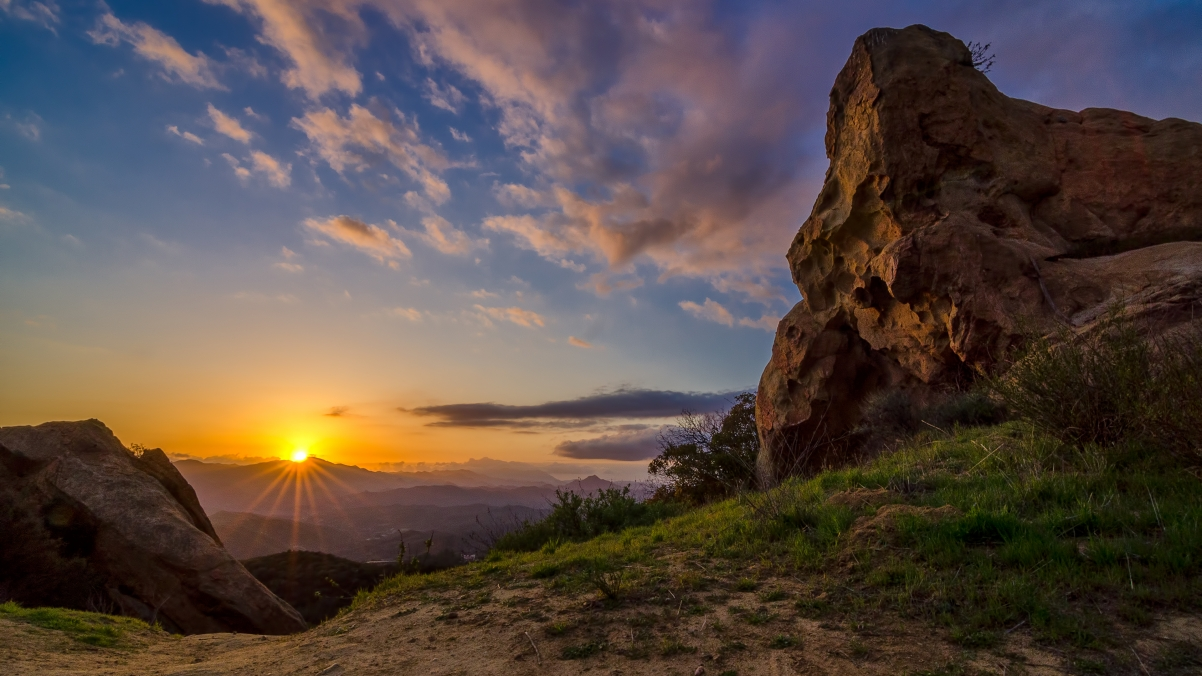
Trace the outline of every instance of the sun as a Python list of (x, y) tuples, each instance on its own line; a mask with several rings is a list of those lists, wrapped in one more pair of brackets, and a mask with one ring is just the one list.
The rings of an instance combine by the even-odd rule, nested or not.
[(303, 449), (297, 449), (292, 452), (291, 457), (291, 462), (299, 463), (305, 461), (309, 455), (307, 450)]

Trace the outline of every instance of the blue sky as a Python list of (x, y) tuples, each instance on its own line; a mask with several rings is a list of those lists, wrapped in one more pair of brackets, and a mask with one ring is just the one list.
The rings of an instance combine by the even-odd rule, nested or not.
[(631, 458), (631, 447), (651, 447), (659, 421), (623, 414), (506, 428), (447, 429), (409, 412), (426, 407), (485, 402), (529, 406), (632, 391), (723, 394), (755, 385), (768, 355), (776, 320), (798, 299), (783, 256), (822, 182), (826, 95), (856, 36), (873, 26), (924, 23), (966, 40), (993, 43), (993, 81), (1007, 94), (1062, 108), (1119, 107), (1149, 116), (1199, 120), (1202, 95), (1202, 6), (1195, 2), (584, 2), (380, 0), (211, 0), (92, 2), (0, 0), (0, 369), (0, 425), (98, 416), (124, 439), (197, 455), (283, 455), (299, 444), (332, 458), (358, 462), (451, 461), (486, 455), (533, 461), (558, 461), (570, 442), (607, 438), (618, 451), (591, 459)]

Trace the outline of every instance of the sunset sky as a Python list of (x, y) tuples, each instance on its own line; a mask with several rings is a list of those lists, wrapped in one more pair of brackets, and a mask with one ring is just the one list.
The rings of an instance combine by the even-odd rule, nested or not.
[(646, 465), (657, 429), (683, 408), (709, 410), (758, 382), (778, 318), (800, 299), (783, 258), (823, 179), (826, 96), (857, 35), (872, 27), (924, 23), (968, 41), (992, 42), (994, 82), (1007, 94), (1065, 108), (1118, 107), (1152, 117), (1202, 118), (1202, 5), (1195, 1), (787, 2), (380, 0), (208, 0), (140, 1), (0, 0), (0, 426), (99, 417), (123, 440), (198, 457), (286, 457), (299, 447), (330, 460), (360, 464), (458, 461), (485, 456), (631, 475)]

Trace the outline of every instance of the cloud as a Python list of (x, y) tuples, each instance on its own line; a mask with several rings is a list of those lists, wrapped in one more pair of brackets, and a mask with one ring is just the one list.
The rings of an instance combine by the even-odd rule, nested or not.
[(398, 110), (390, 116), (384, 111), (381, 118), (363, 106), (352, 104), (346, 117), (342, 117), (330, 108), (310, 110), (302, 117), (293, 119), (290, 124), (306, 134), (315, 151), (332, 169), (341, 174), (347, 170), (363, 171), (380, 160), (386, 160), (402, 171), (421, 186), (427, 198), (440, 205), (450, 198), (449, 186), (436, 174), (449, 167), (450, 163), (440, 151), (422, 142), (417, 122)]
[(251, 141), (252, 134), (241, 126), (238, 120), (225, 114), (209, 103), (207, 108), (208, 114), (213, 124), (216, 131), (234, 140), (247, 144)]
[(339, 1), (305, 0), (205, 0), (209, 4), (224, 5), (240, 13), (254, 17), (260, 24), (260, 41), (280, 51), (293, 64), (281, 74), (281, 81), (290, 88), (303, 90), (309, 98), (316, 99), (335, 90), (355, 97), (362, 89), (360, 74), (349, 63), (348, 48), (365, 39), (365, 28), (352, 3)]
[(277, 262), (272, 266), (278, 269), (293, 273), (301, 273), (304, 271), (304, 267), (299, 264), (287, 262)]
[(501, 308), (493, 307), (484, 307), (480, 305), (473, 305), (474, 309), (488, 318), (500, 321), (507, 321), (523, 327), (532, 328), (536, 325), (541, 328), (546, 324), (543, 317), (535, 312), (516, 307)]
[(245, 181), (249, 179), (251, 174), (249, 169), (243, 167), (238, 159), (228, 153), (222, 153), (222, 157), (224, 158), (234, 171), (235, 175), (241, 180)]
[(695, 317), (701, 319), (733, 327), (734, 319), (731, 313), (723, 306), (719, 303), (706, 297), (704, 304), (700, 305), (691, 301), (683, 301), (679, 303), (680, 307)]
[(331, 240), (350, 246), (366, 254), (381, 263), (394, 268), (398, 267), (398, 260), (411, 258), (411, 252), (401, 240), (392, 237), (383, 229), (376, 225), (368, 224), (345, 215), (340, 215), (322, 219), (306, 219), (302, 224), (310, 230), (327, 237)]
[(453, 127), (448, 127), (452, 136), (456, 141), (465, 142), (470, 142), (471, 140), (469, 135)]
[(201, 88), (226, 89), (213, 74), (214, 63), (200, 51), (193, 55), (184, 50), (175, 39), (142, 22), (126, 24), (109, 12), (99, 17), (96, 25), (88, 34), (96, 44), (117, 46), (123, 42), (130, 44), (138, 55), (159, 65), (163, 70), (162, 77), (169, 81), (175, 81)]
[(291, 180), (290, 174), (292, 165), (280, 162), (268, 154), (257, 150), (252, 150), (250, 156), (254, 170), (264, 175), (270, 184), (278, 188), (284, 189), (290, 186)]
[(434, 106), (456, 114), (460, 111), (458, 109), (466, 100), (466, 96), (452, 85), (441, 86), (432, 79), (427, 77), (425, 84), (424, 96)]
[(553, 451), (554, 455), (576, 459), (615, 460), (620, 461), (639, 461), (648, 460), (659, 455), (658, 437), (660, 432), (658, 428), (603, 435), (595, 438), (573, 441), (565, 441), (557, 445)]
[(424, 319), (421, 311), (411, 308), (396, 307), (385, 311), (388, 315), (405, 319), (412, 322), (420, 322)]
[(808, 164), (800, 140), (821, 116), (827, 102), (809, 95), (811, 82), (830, 78), (825, 72), (803, 77), (809, 53), (796, 45), (797, 26), (787, 7), (753, 11), (738, 30), (718, 17), (716, 5), (697, 3), (553, 3), (525, 0), (506, 3), (416, 1), (374, 3), (406, 31), (430, 64), (451, 69), (481, 88), (482, 100), (499, 113), (498, 132), (538, 179), (551, 187), (547, 212), (496, 214), (487, 224), (552, 261), (586, 253), (616, 269), (640, 258), (658, 267), (662, 274), (713, 278), (736, 271), (770, 273), (784, 269), (780, 257), (805, 214), (813, 189), (801, 169)]
[(177, 126), (173, 125), (167, 125), (166, 130), (170, 133), (180, 137), (187, 141), (188, 141), (197, 145), (204, 145), (204, 141), (193, 133), (185, 131), (181, 132)]
[(23, 121), (15, 119), (11, 114), (6, 114), (4, 118), (5, 122), (12, 125), (20, 135), (31, 141), (35, 142), (40, 141), (41, 134), (42, 118), (33, 112), (26, 114)]
[(29, 216), (19, 211), (0, 205), (0, 221), (7, 221), (17, 223), (24, 223), (30, 220)]
[(18, 19), (34, 22), (56, 34), (56, 25), (61, 22), (60, 9), (54, 0), (48, 0), (44, 2), (36, 0), (25, 1), (21, 0), (0, 0), (0, 12)]
[(280, 294), (273, 296), (256, 292), (250, 292), (240, 291), (233, 294), (232, 298), (239, 301), (256, 303), (275, 302), (291, 305), (299, 302), (298, 298), (291, 294)]
[(327, 417), (343, 417), (351, 409), (347, 406), (332, 406), (326, 413), (322, 414)]
[(739, 319), (738, 324), (741, 326), (756, 328), (772, 333), (776, 332), (780, 320), (779, 316), (771, 314), (764, 314), (757, 321), (746, 317)]
[(523, 208), (530, 209), (549, 206), (555, 204), (545, 192), (534, 189), (524, 185), (516, 184), (496, 184), (493, 190), (494, 195), (500, 204), (512, 208)]
[(417, 237), (430, 246), (447, 255), (465, 255), (477, 248), (486, 248), (489, 240), (473, 240), (465, 233), (455, 228), (445, 219), (436, 215), (431, 215), (421, 219), (425, 230), (421, 232), (406, 230), (404, 231)]
[(584, 340), (577, 338), (574, 336), (569, 336), (568, 341), (567, 341), (570, 345), (586, 349), (594, 348), (592, 344)]
[(536, 405), (509, 405), (489, 403), (454, 404), (422, 407), (402, 410), (423, 417), (434, 417), (440, 419), (428, 425), (442, 427), (490, 427), (537, 423), (543, 421), (596, 423), (603, 420), (673, 418), (685, 411), (709, 412), (724, 409), (738, 392), (712, 393), (681, 392), (624, 388), (570, 400), (554, 401)]
[(497, 298), (499, 294), (482, 289), (471, 292), (469, 295), (473, 298), (482, 299), (493, 298)]
[[(576, 285), (580, 289), (591, 289), (597, 296), (606, 297), (615, 290), (622, 291), (641, 287), (644, 283), (641, 278), (618, 278), (606, 272), (601, 272), (591, 276), (587, 283)], [(569, 267), (560, 262), (561, 267)]]

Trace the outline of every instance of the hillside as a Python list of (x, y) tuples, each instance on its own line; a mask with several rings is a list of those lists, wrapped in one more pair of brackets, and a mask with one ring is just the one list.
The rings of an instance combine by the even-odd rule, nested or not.
[(7, 657), (20, 674), (42, 669), (70, 673), (127, 673), (110, 661), (136, 658), (165, 671), (198, 661), (196, 669), (226, 673), (317, 673), (336, 663), (348, 673), (578, 673), (585, 669), (613, 673), (691, 673), (701, 664), (709, 674), (870, 673), (1130, 673), (1187, 674), (1202, 668), (1202, 558), (1202, 503), (1198, 478), (1136, 451), (1107, 460), (1075, 451), (1019, 422), (1000, 426), (921, 435), (904, 448), (868, 464), (791, 481), (768, 493), (713, 504), (655, 525), (528, 554), (493, 554), (488, 561), (430, 575), (398, 576), (359, 598), (350, 611), (300, 636), (267, 639), (223, 635), (170, 639), (144, 632), (132, 635), (130, 649), (67, 653), (51, 634), (25, 629), (19, 620), (0, 619)]

